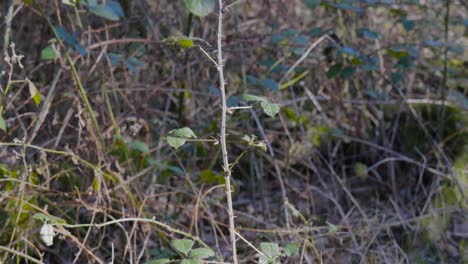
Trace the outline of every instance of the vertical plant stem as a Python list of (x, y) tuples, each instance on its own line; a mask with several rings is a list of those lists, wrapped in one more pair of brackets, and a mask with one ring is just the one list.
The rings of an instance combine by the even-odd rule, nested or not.
[[(444, 52), (444, 56), (443, 79), (443, 83), (441, 87), (440, 96), (441, 94), (442, 105), (440, 110), (439, 125), (440, 123), (439, 130), (439, 138), (441, 139), (443, 138), (443, 134), (445, 114), (445, 104), (446, 96), (448, 88), (448, 51), (449, 47), (446, 46)], [(445, 43), (448, 43), (449, 24), (450, 14), (450, 10), (451, 0), (445, 0), (445, 7), (444, 30), (444, 39)]]
[(10, 44), (11, 27), (12, 25), (13, 15), (14, 7), (13, 0), (10, 0), (8, 3), (8, 9), (5, 21), (6, 21), (6, 27), (4, 35), (4, 39), (3, 50), (2, 54), (5, 54)]
[(226, 129), (227, 107), (227, 103), (224, 74), (224, 67), (222, 47), (223, 29), (223, 4), (222, 0), (218, 0), (218, 8), (217, 50), (218, 58), (217, 56), (218, 64), (217, 62), (218, 67), (220, 87), (219, 88), (221, 92), (222, 102), (222, 107), (220, 141), (222, 153), (222, 157), (225, 177), (225, 183), (229, 220), (229, 226), (230, 236), (232, 251), (232, 256), (234, 264), (238, 263), (237, 257), (236, 240), (234, 216), (234, 212), (232, 202), (231, 177), (231, 172), (230, 165), (228, 159), (228, 155), (226, 139)]

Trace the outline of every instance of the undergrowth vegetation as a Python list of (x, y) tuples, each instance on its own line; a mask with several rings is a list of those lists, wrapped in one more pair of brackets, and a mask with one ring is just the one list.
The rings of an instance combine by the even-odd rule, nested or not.
[(0, 71), (0, 263), (394, 263), (468, 263), (468, 3), (455, 0), (405, 0), (401, 1), (349, 0), (9, 0), (0, 2), (2, 47)]

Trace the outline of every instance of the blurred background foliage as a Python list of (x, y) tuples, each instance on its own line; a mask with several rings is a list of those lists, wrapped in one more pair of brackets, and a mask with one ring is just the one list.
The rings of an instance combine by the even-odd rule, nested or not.
[[(241, 0), (226, 1), (224, 47), (230, 107), (253, 105), (252, 109), (236, 110), (228, 119), (230, 161), (238, 161), (233, 168), (234, 205), (238, 232), (264, 253), (279, 244), (285, 254), (274, 257), (282, 263), (464, 263), (468, 260), (468, 190), (468, 6), (465, 1), (395, 0)], [(216, 1), (162, 0), (37, 0), (0, 2), (3, 58), (23, 54), (22, 66), (1, 60), (0, 157), (0, 263), (26, 263), (18, 252), (48, 263), (144, 263), (157, 259), (189, 260), (199, 248), (181, 238), (179, 233), (148, 223), (126, 222), (99, 228), (86, 227), (69, 229), (49, 247), (40, 242), (39, 231), (43, 223), (32, 216), (39, 212), (60, 218), (70, 224), (92, 224), (133, 217), (154, 219), (199, 238), (215, 251), (212, 260), (229, 260), (229, 250), (223, 174), (219, 146), (213, 144), (219, 133), (220, 107), (217, 72), (206, 55), (216, 56)], [(169, 131), (189, 126), (198, 138), (213, 140), (188, 142), (175, 151), (166, 140)], [(263, 259), (248, 245), (239, 241), (241, 263), (274, 263), (269, 259)], [(260, 102), (246, 100), (245, 93), (259, 96), (280, 106), (279, 113), (272, 118)], [(245, 135), (266, 145), (268, 151), (246, 143)]]

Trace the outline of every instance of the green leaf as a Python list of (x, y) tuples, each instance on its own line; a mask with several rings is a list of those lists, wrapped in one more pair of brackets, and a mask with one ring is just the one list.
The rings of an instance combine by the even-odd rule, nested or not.
[(186, 6), (189, 10), (192, 13), (197, 16), (198, 16), (202, 17), (207, 15), (212, 12), (215, 6), (215, 0), (184, 0)]
[(63, 225), (68, 223), (63, 219), (58, 217), (53, 216), (49, 216), (45, 214), (41, 213), (35, 213), (32, 218), (35, 219), (40, 220), (44, 222), (46, 221), (50, 223), (54, 223)]
[(40, 58), (43, 60), (53, 60), (58, 57), (55, 51), (52, 47), (53, 46), (47, 46), (41, 51)]
[(300, 244), (298, 243), (289, 243), (284, 247), (284, 251), (288, 257), (291, 257), (298, 253), (299, 251)]
[(399, 51), (401, 50), (393, 49), (387, 49), (388, 54), (393, 57), (397, 59), (401, 59), (409, 55), (409, 52), (405, 50)]
[(41, 99), (41, 97), (37, 88), (33, 82), (28, 79), (26, 79), (28, 82), (29, 90), (31, 98), (33, 99), (37, 107), (40, 103)]
[(199, 264), (199, 261), (195, 259), (184, 259), (179, 263), (184, 264)]
[(122, 18), (124, 17), (123, 11), (119, 3), (115, 1), (111, 1), (104, 5), (103, 4), (97, 5), (88, 5), (88, 10), (98, 16), (105, 18), (112, 21), (118, 21)]
[(330, 79), (334, 77), (340, 73), (342, 69), (342, 64), (340, 63), (336, 64), (334, 64), (334, 65), (330, 67), (326, 74), (328, 79)]
[(192, 39), (188, 38), (179, 38), (178, 37), (177, 42), (180, 46), (180, 47), (184, 48), (193, 47), (194, 45), (194, 43)]
[(327, 221), (327, 225), (328, 233), (333, 234), (337, 232), (338, 228), (337, 226), (328, 222)]
[(185, 128), (182, 128), (170, 131), (169, 134), (170, 134), (177, 137), (190, 138), (197, 138), (197, 137), (191, 129), (187, 127), (183, 127)]
[(166, 137), (166, 141), (167, 140), (169, 145), (174, 148), (177, 149), (181, 146), (185, 144), (188, 138), (197, 138), (197, 137), (191, 129), (187, 127), (186, 127), (179, 129), (170, 131), (169, 133), (170, 135)]
[(263, 87), (273, 91), (278, 91), (279, 89), (279, 84), (275, 81), (273, 79), (267, 78), (263, 80), (262, 79), (261, 84)]
[(263, 242), (265, 243), (260, 243), (260, 249), (264, 254), (269, 261), (273, 261), (275, 260), (281, 255), (279, 245), (276, 243), (267, 243)]
[(135, 141), (131, 143), (130, 148), (138, 151), (142, 153), (148, 154), (150, 151), (149, 147), (145, 142), (139, 141)]
[(194, 244), (194, 241), (187, 239), (177, 239), (179, 240), (174, 240), (171, 242), (171, 246), (176, 250), (183, 254), (183, 255), (187, 256), (191, 249)]
[(212, 250), (208, 248), (198, 248), (191, 251), (189, 257), (195, 259), (203, 259), (211, 257), (215, 255), (213, 251), (214, 250)]
[(81, 0), (62, 0), (62, 3), (68, 5), (72, 6), (76, 6), (76, 4)]
[(294, 122), (298, 122), (298, 117), (296, 115), (295, 111), (288, 107), (284, 107), (281, 109), (282, 111), (288, 119)]
[(279, 112), (280, 108), (278, 104), (269, 102), (261, 102), (261, 107), (262, 107), (264, 112), (271, 117), (273, 117)]
[(177, 150), (180, 147), (186, 143), (186, 139), (181, 138), (177, 137), (167, 136), (166, 139), (169, 145), (175, 149)]
[(6, 122), (1, 114), (0, 115), (0, 129), (4, 131), (8, 130), (7, 129), (7, 127)]
[(151, 261), (144, 263), (147, 264), (163, 264), (170, 263), (170, 259), (166, 258), (164, 258), (162, 259), (151, 260)]
[(243, 93), (242, 98), (248, 102), (254, 101), (261, 102), (268, 102), (268, 100), (267, 99), (263, 97), (250, 94), (244, 94)]
[(205, 169), (207, 170), (202, 171), (200, 175), (200, 177), (203, 183), (208, 184), (212, 184), (218, 180), (220, 179), (218, 178), (223, 177), (220, 175), (215, 173), (210, 169)]

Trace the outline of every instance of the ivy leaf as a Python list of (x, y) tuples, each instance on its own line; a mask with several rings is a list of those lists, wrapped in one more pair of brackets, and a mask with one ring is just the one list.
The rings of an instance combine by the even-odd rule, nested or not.
[(278, 104), (269, 102), (261, 102), (261, 107), (262, 107), (264, 112), (271, 117), (273, 117), (279, 112), (279, 108), (280, 109)]
[(215, 6), (215, 0), (184, 0), (186, 6), (189, 10), (192, 13), (197, 16), (202, 17), (207, 15), (212, 12)]
[(187, 239), (177, 239), (179, 240), (174, 240), (171, 242), (171, 246), (175, 249), (181, 253), (185, 256), (187, 256), (191, 249), (194, 244), (194, 241)]

